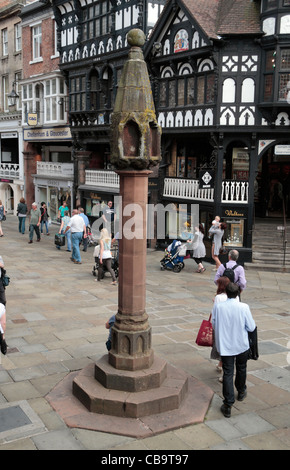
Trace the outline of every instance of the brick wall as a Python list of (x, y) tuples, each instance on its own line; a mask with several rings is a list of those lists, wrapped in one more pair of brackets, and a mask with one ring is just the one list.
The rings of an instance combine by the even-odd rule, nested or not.
[(42, 20), (41, 24), (42, 30), (42, 57), (43, 61), (33, 63), (29, 63), (32, 61), (32, 28), (28, 26), (23, 27), (22, 33), (23, 43), (23, 78), (27, 78), (34, 75), (43, 74), (48, 73), (57, 69), (58, 69), (59, 58), (58, 57), (51, 59), (51, 56), (54, 56), (55, 51), (54, 44), (55, 40), (54, 33), (54, 21), (51, 17), (46, 19)]

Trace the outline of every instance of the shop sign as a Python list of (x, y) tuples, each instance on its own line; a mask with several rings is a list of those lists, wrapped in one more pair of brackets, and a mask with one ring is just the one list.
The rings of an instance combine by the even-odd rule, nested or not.
[(71, 133), (69, 127), (55, 127), (53, 128), (48, 128), (26, 129), (23, 130), (23, 141), (48, 141), (67, 140), (71, 140)]
[(159, 185), (159, 179), (157, 178), (149, 178), (148, 181), (148, 187), (149, 191), (151, 189), (158, 189)]
[(223, 213), (222, 216), (223, 218), (227, 217), (242, 218), (246, 218), (247, 216), (246, 211), (242, 209), (232, 208), (226, 208), (228, 209), (223, 209)]
[(38, 117), (37, 113), (28, 113), (27, 116), (27, 124), (30, 126), (36, 126), (38, 122)]
[(200, 170), (199, 175), (199, 189), (212, 189), (214, 186), (214, 171), (212, 170)]
[(276, 155), (290, 155), (290, 145), (276, 145), (274, 149), (275, 156)]
[(3, 132), (5, 133), (1, 133), (1, 139), (12, 138), (18, 138), (18, 133), (16, 132)]

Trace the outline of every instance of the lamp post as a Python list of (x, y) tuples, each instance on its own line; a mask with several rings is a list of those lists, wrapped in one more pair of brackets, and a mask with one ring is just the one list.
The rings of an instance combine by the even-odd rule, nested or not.
[(19, 96), (15, 90), (15, 88), (16, 82), (14, 81), (12, 85), (12, 91), (7, 95), (8, 99), (8, 106), (11, 107), (15, 106), (19, 97)]

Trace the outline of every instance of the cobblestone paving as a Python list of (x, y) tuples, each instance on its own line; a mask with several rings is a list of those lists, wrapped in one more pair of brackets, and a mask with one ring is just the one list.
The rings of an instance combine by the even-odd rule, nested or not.
[(258, 328), (260, 357), (258, 361), (248, 361), (248, 397), (242, 402), (235, 401), (230, 420), (221, 416), (222, 392), (215, 361), (209, 360), (210, 350), (196, 346), (195, 339), (202, 319), (208, 318), (215, 293), (213, 264), (205, 263), (206, 271), (202, 274), (195, 273), (196, 266), (193, 260), (185, 260), (185, 268), (180, 274), (160, 270), (161, 251), (147, 250), (147, 311), (153, 335), (154, 353), (208, 385), (215, 393), (204, 422), (144, 439), (137, 439), (111, 434), (67, 427), (45, 398), (51, 389), (72, 371), (76, 371), (97, 360), (106, 352), (105, 343), (108, 333), (104, 326), (105, 322), (117, 309), (118, 291), (108, 278), (98, 284), (92, 274), (93, 260), (93, 248), (82, 254), (82, 265), (76, 265), (71, 262), (69, 253), (62, 248), (59, 252), (54, 245), (54, 235), (58, 227), (51, 225), (51, 236), (43, 235), (40, 243), (28, 244), (28, 234), (18, 234), (18, 219), (9, 215), (3, 224), (4, 236), (1, 240), (0, 253), (4, 260), (11, 283), (7, 289), (7, 324), (6, 337), (9, 349), (6, 356), (0, 356), (0, 450), (8, 449), (115, 450), (172, 450), (217, 449), (290, 450), (290, 274), (250, 270), (246, 272), (248, 286), (241, 299), (249, 304)]

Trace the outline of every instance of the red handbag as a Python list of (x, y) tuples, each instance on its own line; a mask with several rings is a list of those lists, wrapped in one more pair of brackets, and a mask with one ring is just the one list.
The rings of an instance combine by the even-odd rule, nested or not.
[(213, 329), (211, 321), (211, 313), (210, 316), (208, 320), (203, 320), (200, 327), (196, 340), (196, 344), (200, 346), (213, 346)]

